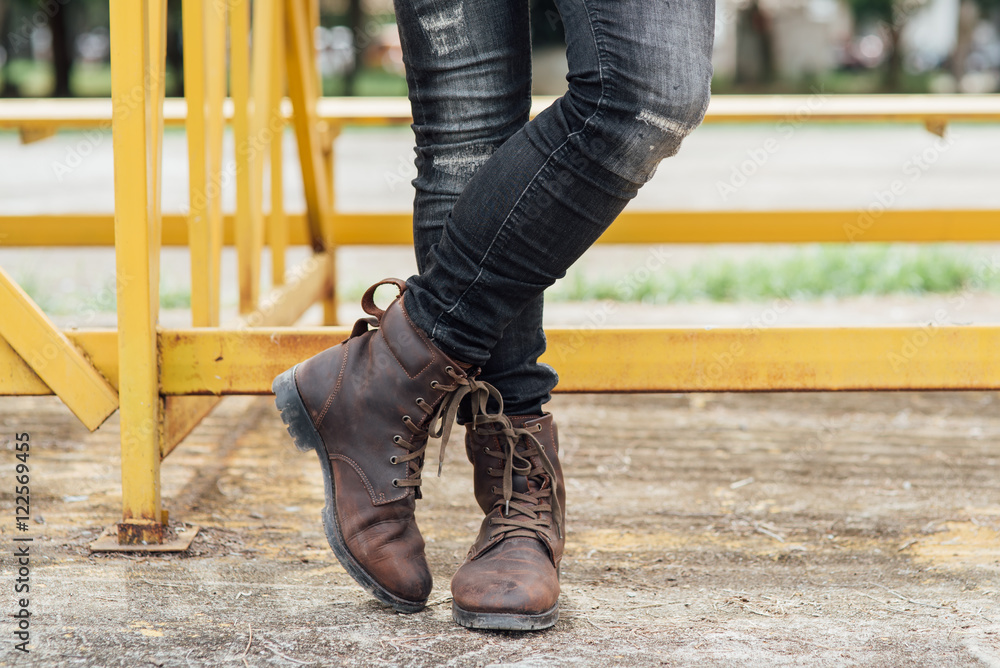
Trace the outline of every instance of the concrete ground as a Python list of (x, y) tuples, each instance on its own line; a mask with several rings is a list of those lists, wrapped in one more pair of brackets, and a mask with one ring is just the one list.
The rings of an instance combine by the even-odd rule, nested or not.
[(356, 586), (330, 553), (321, 527), (322, 479), (314, 457), (294, 450), (268, 397), (228, 398), (163, 465), (163, 498), (175, 521), (203, 526), (189, 553), (174, 555), (91, 554), (87, 546), (120, 512), (117, 417), (90, 435), (56, 399), (19, 398), (0, 401), (5, 483), (0, 493), (5, 556), (2, 571), (4, 614), (14, 611), (12, 546), (14, 432), (30, 432), (32, 516), (31, 535), (31, 654), (15, 652), (7, 621), (1, 665), (90, 666), (512, 665), (827, 666), (1000, 666), (1000, 425), (998, 393), (959, 393), (559, 396), (549, 405), (560, 421), (568, 492), (568, 545), (562, 569), (561, 619), (551, 631), (523, 634), (468, 631), (450, 621), (449, 578), (462, 561), (479, 523), (462, 445), (453, 442), (442, 478), (429, 477), (417, 511), (436, 584), (426, 611), (402, 616), (380, 605)]

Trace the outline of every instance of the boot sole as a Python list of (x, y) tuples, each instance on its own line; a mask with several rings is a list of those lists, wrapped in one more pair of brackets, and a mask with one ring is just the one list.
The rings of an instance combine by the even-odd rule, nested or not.
[(558, 603), (550, 610), (542, 613), (532, 615), (505, 613), (472, 612), (464, 610), (453, 602), (452, 610), (454, 621), (463, 627), (486, 630), (527, 631), (542, 630), (552, 627), (557, 621), (559, 616)]
[(323, 510), (323, 520), (326, 537), (335, 556), (351, 577), (378, 600), (402, 613), (414, 613), (424, 609), (426, 601), (409, 601), (392, 594), (371, 577), (349, 551), (343, 538), (336, 516), (335, 490), (330, 459), (321, 437), (314, 427), (298, 391), (295, 379), (296, 365), (275, 378), (272, 384), (272, 391), (275, 395), (275, 404), (297, 449), (303, 452), (315, 451), (319, 458), (324, 479), (326, 504)]

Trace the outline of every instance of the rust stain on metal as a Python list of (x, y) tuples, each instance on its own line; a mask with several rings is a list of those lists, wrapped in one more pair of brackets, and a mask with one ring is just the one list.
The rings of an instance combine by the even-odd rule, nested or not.
[(164, 533), (164, 524), (156, 522), (131, 522), (125, 521), (117, 525), (118, 536), (118, 543), (121, 545), (135, 545), (158, 544), (163, 543)]

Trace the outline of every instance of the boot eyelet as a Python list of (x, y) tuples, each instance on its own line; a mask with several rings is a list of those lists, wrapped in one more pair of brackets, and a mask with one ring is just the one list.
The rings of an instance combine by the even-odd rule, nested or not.
[(399, 486), (399, 480), (397, 479), (393, 479), (391, 482), (392, 486), (396, 488), (400, 487)]
[(403, 417), (402, 415), (402, 421), (405, 422), (403, 423), (412, 421), (412, 418), (408, 415), (404, 415)]
[(394, 465), (398, 463), (398, 460), (396, 456), (393, 456), (389, 458), (390, 464)]
[(491, 452), (489, 448), (487, 447), (483, 447), (483, 449), (482, 449), (484, 453), (488, 453)]
[(426, 402), (422, 397), (418, 397), (415, 402), (418, 406)]
[(431, 380), (430, 387), (433, 389), (437, 389), (440, 383), (438, 381), (434, 380), (432, 382)]
[(397, 444), (401, 443), (402, 439), (399, 435), (394, 435), (392, 441)]
[(449, 365), (450, 366), (446, 366), (445, 371), (449, 373), (450, 373), (454, 371), (453, 367)]

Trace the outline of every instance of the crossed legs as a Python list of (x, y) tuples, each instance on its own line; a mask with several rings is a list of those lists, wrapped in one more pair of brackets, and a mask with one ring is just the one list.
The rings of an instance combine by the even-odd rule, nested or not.
[(466, 453), (473, 465), (476, 497), (485, 517), (467, 558), (452, 580), (454, 619), (467, 627), (521, 630), (547, 628), (558, 617), (558, 571), (564, 544), (565, 498), (555, 421), (541, 410), (558, 378), (553, 370), (537, 361), (546, 346), (542, 326), (543, 294), (607, 228), (665, 157), (675, 154), (684, 138), (700, 123), (708, 104), (715, 0), (558, 0), (568, 44), (569, 92), (530, 122), (530, 45), (527, 0), (395, 0), (418, 144), (414, 231), (419, 273), (405, 282), (391, 279), (402, 295), (383, 311), (373, 303), (374, 285), (361, 303), (372, 318), (359, 321), (348, 340), (280, 374), (273, 386), (278, 407), (297, 447), (319, 454), (327, 501), (323, 516), (329, 544), (350, 575), (382, 601), (405, 613), (423, 608), (432, 582), (414, 517), (428, 437), (442, 436), (442, 456), (456, 414), (466, 426)]

